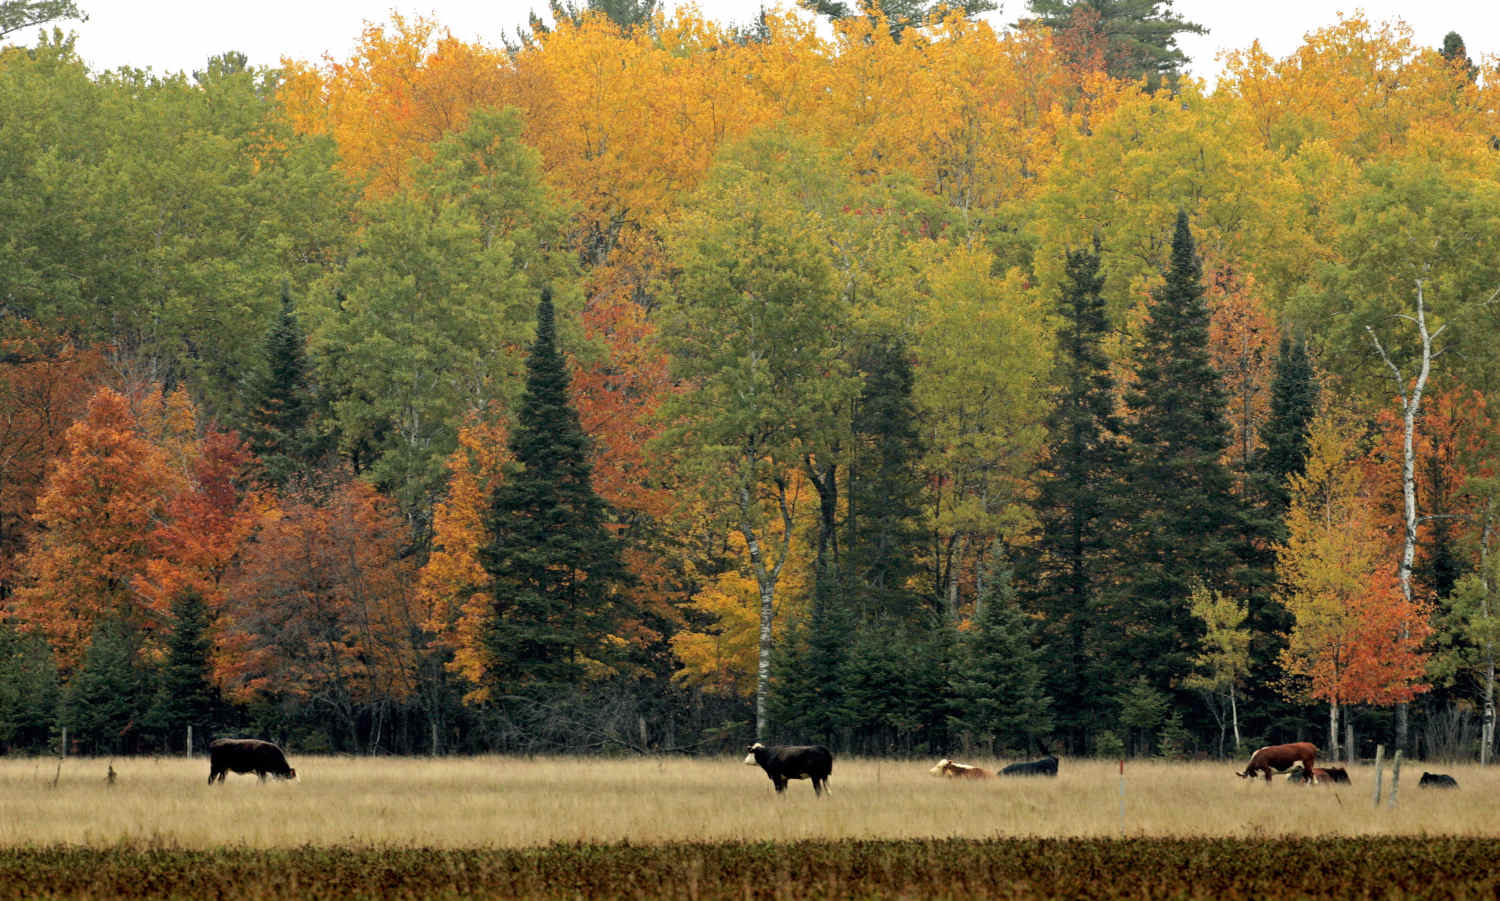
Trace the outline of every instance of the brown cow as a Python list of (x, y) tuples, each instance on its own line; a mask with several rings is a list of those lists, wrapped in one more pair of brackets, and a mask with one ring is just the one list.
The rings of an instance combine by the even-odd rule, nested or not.
[(1262, 772), (1268, 784), (1273, 772), (1282, 773), (1299, 762), (1306, 773), (1313, 774), (1312, 783), (1317, 781), (1314, 766), (1317, 749), (1311, 742), (1298, 742), (1286, 744), (1262, 747), (1255, 752), (1246, 768), (1239, 776), (1253, 778)]
[(962, 778), (979, 779), (991, 777), (992, 773), (977, 766), (966, 765), (944, 758), (928, 771), (932, 775), (953, 778)]

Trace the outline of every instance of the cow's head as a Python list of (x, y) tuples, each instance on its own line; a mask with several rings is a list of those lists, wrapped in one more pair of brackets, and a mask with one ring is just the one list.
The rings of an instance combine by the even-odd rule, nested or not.
[(758, 764), (756, 753), (759, 749), (764, 751), (765, 747), (761, 742), (757, 742), (747, 747), (747, 755), (744, 759), (743, 764), (753, 766)]
[(952, 763), (949, 759), (944, 758), (928, 771), (930, 775), (939, 776), (944, 775), (948, 770)]

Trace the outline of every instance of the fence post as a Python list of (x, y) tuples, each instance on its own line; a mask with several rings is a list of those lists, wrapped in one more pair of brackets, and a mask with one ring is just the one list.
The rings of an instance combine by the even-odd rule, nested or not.
[(1380, 804), (1382, 789), (1384, 748), (1383, 744), (1378, 744), (1376, 749), (1375, 766), (1375, 773), (1373, 793), (1373, 803), (1377, 808)]
[(1392, 778), (1392, 784), (1388, 804), (1393, 807), (1397, 805), (1397, 799), (1399, 784), (1399, 777), (1402, 755), (1402, 749), (1397, 749), (1393, 755)]
[(1122, 757), (1119, 761), (1119, 798), (1120, 828), (1122, 835), (1125, 831), (1125, 789), (1124, 760)]

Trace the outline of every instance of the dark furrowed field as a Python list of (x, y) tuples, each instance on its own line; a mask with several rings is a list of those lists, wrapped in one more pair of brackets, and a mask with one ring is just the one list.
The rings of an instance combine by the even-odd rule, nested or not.
[(1500, 891), (1495, 840), (1463, 837), (1331, 837), (1249, 840), (1213, 838), (862, 840), (633, 845), (558, 845), (528, 849), (311, 848), (198, 850), (59, 846), (0, 850), (0, 898), (214, 897), (244, 899), (511, 897), (538, 898), (1006, 898), (1194, 898), (1395, 897), (1494, 898)]

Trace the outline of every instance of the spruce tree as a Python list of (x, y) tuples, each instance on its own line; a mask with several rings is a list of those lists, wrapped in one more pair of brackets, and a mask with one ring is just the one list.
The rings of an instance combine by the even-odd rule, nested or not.
[(526, 363), (527, 377), (509, 446), (514, 460), (494, 490), (485, 519), (488, 541), (480, 556), (491, 581), (492, 617), (485, 640), (488, 679), (496, 694), (515, 694), (532, 687), (542, 694), (579, 687), (590, 661), (604, 661), (609, 638), (624, 611), (624, 592), (631, 580), (621, 560), (619, 542), (608, 530), (609, 509), (592, 487), (587, 438), (568, 396), (569, 380), (563, 357), (557, 348), (553, 306), (549, 292), (544, 290), (537, 312), (536, 336)]
[(63, 723), (86, 754), (113, 754), (135, 750), (151, 701), (150, 678), (140, 661), (140, 636), (132, 626), (118, 619), (106, 619), (95, 627), (81, 666), (68, 683), (63, 698)]
[(1124, 428), (1130, 443), (1121, 521), (1129, 524), (1118, 540), (1124, 554), (1117, 571), (1122, 583), (1110, 593), (1108, 618), (1099, 623), (1108, 661), (1122, 670), (1113, 681), (1120, 686), (1139, 676), (1153, 689), (1168, 693), (1191, 668), (1203, 627), (1191, 612), (1189, 599), (1195, 578), (1237, 597), (1243, 576), (1239, 553), (1244, 545), (1245, 518), (1241, 502), (1233, 493), (1234, 479), (1222, 459), (1230, 440), (1224, 388), (1208, 354), (1209, 313), (1186, 212), (1178, 214), (1165, 281), (1153, 294), (1133, 361), (1134, 380), (1124, 399), (1132, 414)]
[(1317, 413), (1319, 392), (1314, 371), (1303, 341), (1283, 337), (1275, 364), (1270, 394), (1269, 413), (1261, 432), (1263, 447), (1255, 458), (1255, 475), (1268, 512), (1278, 520), (1286, 513), (1289, 501), (1287, 479), (1303, 472), (1307, 455), (1309, 428)]
[(200, 736), (207, 736), (215, 699), (210, 667), (209, 612), (200, 594), (193, 590), (187, 590), (174, 600), (172, 607), (173, 626), (168, 638), (166, 658), (159, 674), (158, 686), (149, 719), (151, 726), (163, 734), (167, 748), (174, 748), (178, 738), (184, 738), (187, 725), (197, 726)]
[(1025, 751), (1039, 744), (1052, 730), (1051, 699), (1044, 690), (1041, 651), (1033, 647), (1031, 624), (1019, 605), (1008, 572), (993, 572), (980, 601), (974, 628), (962, 635), (950, 685), (954, 713), (948, 717), (952, 731), (991, 741), (995, 748)]
[(57, 720), (60, 690), (55, 662), (47, 642), (39, 636), (19, 633), (7, 623), (0, 623), (0, 748), (45, 749)]
[(289, 290), (283, 287), (280, 311), (267, 336), (265, 347), (267, 369), (251, 386), (249, 401), (249, 421), (245, 430), (248, 443), (258, 458), (260, 476), (266, 483), (281, 486), (298, 473), (304, 471), (316, 456), (317, 450), (310, 428), (312, 405), (308, 384), (303, 333), (298, 323)]
[(859, 618), (889, 617), (897, 621), (910, 621), (919, 613), (919, 594), (910, 587), (920, 570), (917, 560), (925, 539), (921, 526), (922, 481), (917, 469), (922, 450), (915, 407), (912, 399), (913, 373), (903, 344), (898, 338), (881, 336), (867, 340), (858, 355), (857, 364), (863, 375), (863, 387), (851, 420), (852, 446), (849, 470), (844, 567), (849, 575), (846, 594)]
[(1018, 559), (1017, 580), (1023, 607), (1041, 619), (1047, 692), (1057, 701), (1057, 722), (1070, 748), (1083, 749), (1089, 728), (1098, 721), (1107, 702), (1105, 664), (1093, 648), (1100, 588), (1111, 574), (1117, 504), (1125, 492), (1122, 482), (1125, 457), (1114, 381), (1103, 345), (1109, 329), (1097, 247), (1067, 253), (1065, 283), (1057, 312), (1061, 321), (1052, 376), (1056, 392), (1046, 423), (1049, 451), (1039, 474), (1033, 509), (1040, 527), (1036, 542)]

